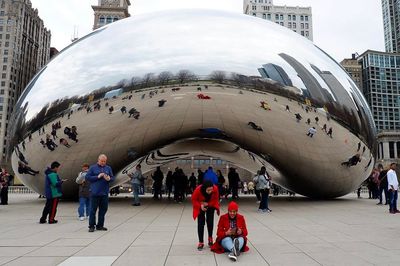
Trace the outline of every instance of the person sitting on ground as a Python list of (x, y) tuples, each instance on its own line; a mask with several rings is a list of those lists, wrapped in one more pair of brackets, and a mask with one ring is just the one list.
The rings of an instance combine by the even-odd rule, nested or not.
[(244, 216), (240, 215), (238, 212), (238, 204), (233, 201), (228, 204), (228, 213), (221, 216), (218, 223), (217, 234), (216, 242), (212, 245), (211, 250), (212, 251), (219, 254), (229, 251), (228, 256), (232, 261), (237, 261), (237, 258), (240, 254), (240, 252), (245, 252), (249, 250), (247, 246), (247, 237), (248, 233)]
[(359, 153), (355, 154), (355, 155), (348, 159), (348, 161), (342, 162), (341, 165), (349, 167), (357, 165), (358, 162), (361, 162), (361, 157)]

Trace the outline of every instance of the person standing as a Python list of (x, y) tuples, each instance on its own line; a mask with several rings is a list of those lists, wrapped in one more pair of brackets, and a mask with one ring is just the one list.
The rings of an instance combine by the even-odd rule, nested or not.
[(220, 198), (221, 200), (225, 193), (224, 190), (225, 179), (221, 171), (222, 170), (217, 170), (218, 183), (219, 193)]
[(196, 178), (193, 172), (192, 172), (190, 177), (189, 178), (189, 185), (191, 194), (192, 194), (196, 187)]
[(232, 199), (237, 199), (238, 197), (238, 187), (240, 180), (238, 173), (237, 173), (235, 168), (231, 167), (229, 170), (228, 177), (229, 184), (229, 188), (232, 194)]
[(85, 163), (82, 166), (82, 171), (79, 173), (77, 179), (76, 177), (76, 182), (79, 186), (79, 206), (78, 210), (79, 220), (82, 221), (86, 218), (89, 218), (90, 212), (90, 182), (86, 179), (86, 175), (88, 171), (89, 167), (89, 164)]
[(58, 222), (55, 217), (57, 210), (59, 199), (62, 195), (62, 184), (64, 180), (61, 180), (57, 172), (61, 165), (59, 162), (55, 161), (50, 164), (52, 165), (45, 171), (45, 191), (46, 203), (43, 210), (42, 215), (39, 222), (42, 224), (46, 223), (47, 216), (49, 216), (48, 224), (54, 224)]
[(247, 246), (247, 237), (248, 233), (246, 223), (244, 217), (238, 213), (238, 206), (236, 202), (233, 201), (228, 204), (228, 212), (220, 217), (218, 224), (217, 233), (217, 237), (215, 242), (211, 248), (211, 251), (220, 254), (225, 252), (229, 252), (228, 257), (233, 261), (237, 261), (237, 258), (240, 254), (240, 252), (245, 252), (249, 250)]
[(212, 185), (217, 185), (218, 183), (218, 178), (216, 174), (213, 170), (212, 166), (209, 166), (205, 173), (204, 174), (203, 182), (208, 181), (210, 181), (214, 184)]
[(172, 171), (168, 171), (166, 178), (166, 183), (165, 181), (166, 186), (166, 190), (167, 190), (166, 194), (168, 194), (168, 200), (172, 199), (171, 198), (170, 196), (171, 196), (173, 185), (173, 176)]
[(389, 212), (393, 214), (398, 213), (400, 212), (397, 208), (398, 189), (399, 185), (396, 172), (395, 173), (396, 167), (396, 163), (391, 163), (390, 165), (390, 169), (387, 174), (388, 185), (389, 201)]
[(380, 169), (379, 182), (379, 189), (378, 196), (379, 200), (378, 205), (382, 204), (383, 200), (383, 198), (382, 194), (384, 193), (385, 199), (385, 205), (388, 205), (389, 200), (388, 191), (388, 185), (387, 174), (388, 170), (384, 170), (382, 165), (380, 163), (378, 166), (378, 169)]
[(261, 195), (261, 199), (258, 211), (261, 212), (271, 212), (268, 205), (268, 201), (270, 186), (271, 188), (270, 181), (271, 179), (266, 171), (266, 170), (265, 166), (262, 166), (260, 170), (260, 174), (256, 177), (255, 177), (253, 181), (255, 182), (258, 190), (260, 191)]
[(219, 198), (218, 187), (214, 185), (209, 181), (205, 181), (203, 184), (198, 186), (193, 193), (192, 197), (193, 213), (193, 217), (194, 221), (197, 217), (197, 226), (198, 236), (199, 242), (197, 247), (199, 251), (204, 248), (204, 226), (207, 222), (208, 240), (208, 245), (212, 247), (213, 241), (212, 237), (213, 233), (214, 215), (214, 211), (217, 211), (218, 216), (220, 207), (219, 204)]
[(139, 191), (142, 181), (144, 181), (144, 178), (141, 171), (141, 166), (139, 163), (136, 167), (135, 171), (134, 173), (129, 175), (131, 179), (132, 188), (133, 194), (133, 200), (132, 205), (135, 206), (140, 206)]
[[(103, 154), (100, 154), (97, 163), (91, 166), (86, 174), (86, 180), (90, 181), (91, 200), (91, 207), (89, 219), (89, 232), (94, 232), (95, 228), (100, 231), (107, 231), (107, 229), (104, 225), (105, 215), (108, 209), (108, 205), (109, 183), (115, 180), (113, 172), (110, 166), (106, 164), (107, 162), (107, 156)], [(96, 214), (98, 208), (98, 220), (96, 224)]]
[(5, 168), (1, 168), (0, 179), (0, 188), (1, 186), (0, 195), (0, 199), (1, 205), (8, 205), (8, 191), (11, 180), (11, 175), (7, 172)]
[(203, 183), (204, 173), (200, 170), (202, 169), (198, 169), (198, 180), (197, 178), (198, 182), (198, 185), (201, 185)]
[(154, 181), (153, 188), (154, 186), (154, 194), (153, 198), (156, 199), (162, 199), (162, 185), (164, 177), (163, 173), (160, 168), (159, 166), (158, 166), (152, 177)]

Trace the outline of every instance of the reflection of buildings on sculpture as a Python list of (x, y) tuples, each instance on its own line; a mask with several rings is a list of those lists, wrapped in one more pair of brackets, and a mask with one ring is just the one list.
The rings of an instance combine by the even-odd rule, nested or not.
[(357, 59), (358, 54), (352, 54), (352, 58), (349, 58), (343, 59), (340, 63), (345, 69), (352, 78), (353, 80), (361, 91), (363, 91), (362, 80), (362, 68)]
[(363, 86), (365, 98), (370, 106), (376, 125), (378, 133), (378, 161), (385, 164), (394, 161), (399, 160), (400, 156), (400, 132), (400, 98), (399, 94), (400, 80), (398, 76), (398, 70), (400, 66), (400, 54), (381, 52), (368, 50), (359, 57), (362, 68)]
[(45, 28), (44, 24), (38, 13), (38, 10), (33, 8), (31, 2), (27, 1), (1, 1), (0, 12), (0, 35), (1, 56), (2, 66), (0, 78), (0, 152), (2, 155), (0, 158), (1, 163), (4, 164), (7, 125), (15, 104), (25, 87), (35, 74), (49, 61), (50, 51), (50, 43), (51, 35), (50, 31)]
[(243, 13), (268, 20), (276, 23), (280, 25), (288, 28), (312, 41), (313, 37), (312, 12), (311, 7), (303, 7), (295, 6), (297, 7), (285, 6), (279, 6), (273, 5), (273, 0), (244, 0), (243, 7)]
[(98, 0), (98, 6), (91, 6), (94, 11), (94, 21), (93, 30), (94, 30), (103, 26), (130, 16), (128, 11), (128, 7), (132, 4), (130, 4), (130, 0)]

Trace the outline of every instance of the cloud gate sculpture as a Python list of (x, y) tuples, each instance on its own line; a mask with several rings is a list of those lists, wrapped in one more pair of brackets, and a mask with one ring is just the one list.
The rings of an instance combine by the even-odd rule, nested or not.
[(14, 171), (24, 184), (43, 195), (44, 188), (43, 170), (55, 159), (63, 164), (59, 174), (68, 180), (63, 187), (66, 197), (75, 195), (77, 188), (74, 181), (83, 162), (94, 163), (101, 152), (106, 154), (116, 176), (115, 186), (129, 180), (127, 174), (140, 162), (145, 173), (172, 161), (199, 155), (207, 155), (225, 160), (254, 173), (264, 164), (276, 184), (308, 197), (327, 198), (342, 196), (352, 191), (367, 177), (375, 163), (375, 127), (368, 105), (359, 90), (340, 65), (307, 39), (279, 25), (251, 16), (206, 10), (179, 10), (136, 16), (105, 26), (80, 39), (65, 49), (34, 77), (21, 96), (10, 121), (8, 151)]

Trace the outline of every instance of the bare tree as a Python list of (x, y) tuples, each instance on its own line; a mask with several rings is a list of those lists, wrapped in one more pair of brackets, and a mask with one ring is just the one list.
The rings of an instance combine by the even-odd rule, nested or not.
[(177, 78), (180, 83), (182, 84), (188, 81), (195, 80), (197, 79), (196, 75), (192, 72), (189, 70), (180, 70), (177, 74)]
[(139, 87), (139, 86), (142, 81), (140, 77), (134, 76), (131, 79), (130, 86), (132, 89), (133, 90)]
[(142, 81), (142, 87), (145, 88), (150, 87), (150, 84), (155, 80), (154, 73), (148, 73), (144, 75)]
[(160, 85), (163, 85), (168, 84), (171, 79), (173, 79), (173, 74), (169, 71), (164, 71), (162, 72), (158, 75), (158, 83), (159, 81)]
[(213, 71), (210, 75), (211, 80), (213, 80), (215, 82), (219, 83), (223, 83), (226, 79), (226, 72), (222, 71)]

